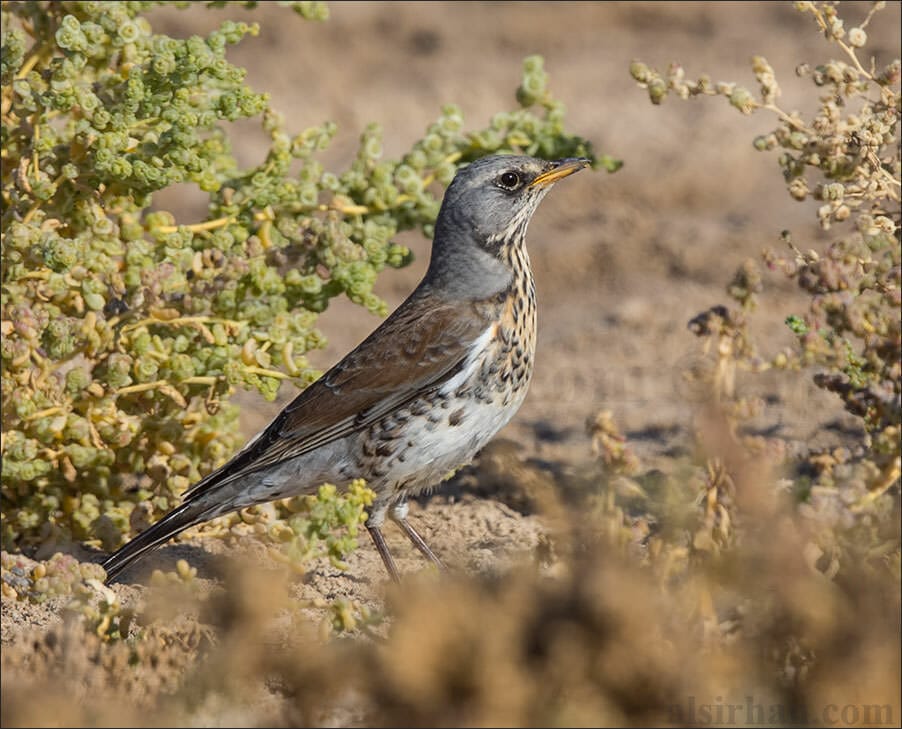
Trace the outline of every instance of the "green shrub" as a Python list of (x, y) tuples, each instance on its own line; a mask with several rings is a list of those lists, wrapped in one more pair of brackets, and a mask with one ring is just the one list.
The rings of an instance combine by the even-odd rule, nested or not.
[[(366, 126), (356, 157), (345, 171), (328, 171), (316, 158), (336, 133), (334, 122), (292, 133), (266, 97), (243, 84), (245, 72), (227, 61), (226, 48), (259, 29), (227, 20), (207, 36), (181, 40), (154, 33), (144, 13), (158, 2), (31, 2), (3, 4), (2, 75), (2, 389), (3, 401), (2, 544), (8, 550), (72, 539), (113, 547), (127, 534), (133, 505), (144, 501), (152, 516), (170, 508), (188, 485), (223, 462), (237, 447), (236, 409), (227, 402), (235, 387), (254, 388), (271, 400), (285, 379), (302, 388), (317, 376), (304, 355), (325, 343), (315, 321), (333, 297), (342, 295), (376, 313), (385, 313), (385, 304), (372, 290), (381, 269), (406, 265), (410, 253), (392, 240), (398, 231), (415, 228), (430, 236), (442, 193), (460, 165), (488, 153), (509, 150), (549, 157), (591, 155), (589, 143), (564, 131), (564, 107), (548, 94), (541, 57), (526, 58), (516, 111), (496, 114), (482, 131), (466, 132), (460, 109), (449, 105), (400, 160), (383, 159), (380, 127)], [(209, 218), (189, 224), (152, 207), (153, 193), (176, 183), (192, 183), (209, 194)], [(258, 117), (272, 144), (261, 164), (242, 170), (232, 155), (226, 121)], [(325, 18), (323, 3), (290, 3), (305, 18)]]

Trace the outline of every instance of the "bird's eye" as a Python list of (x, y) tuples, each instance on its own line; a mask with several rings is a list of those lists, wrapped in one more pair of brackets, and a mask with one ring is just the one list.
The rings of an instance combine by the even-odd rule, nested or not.
[(508, 190), (513, 190), (520, 186), (521, 180), (520, 176), (514, 172), (504, 172), (498, 179), (499, 186)]

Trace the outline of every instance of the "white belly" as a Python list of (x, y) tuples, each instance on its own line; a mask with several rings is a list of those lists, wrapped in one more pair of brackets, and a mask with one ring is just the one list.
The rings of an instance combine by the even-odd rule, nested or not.
[(436, 485), (446, 478), (456, 469), (470, 462), (476, 454), (498, 431), (508, 423), (519, 408), (523, 398), (521, 397), (504, 408), (490, 403), (470, 402), (456, 425), (450, 425), (450, 420), (456, 411), (449, 407), (441, 421), (434, 424), (423, 419), (410, 429), (403, 448), (385, 461), (385, 475), (380, 479), (394, 490), (402, 488), (413, 494)]

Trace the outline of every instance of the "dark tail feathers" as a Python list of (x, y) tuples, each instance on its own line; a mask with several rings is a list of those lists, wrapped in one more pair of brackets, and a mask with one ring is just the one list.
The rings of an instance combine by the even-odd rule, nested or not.
[(144, 531), (107, 558), (102, 564), (107, 574), (107, 583), (111, 582), (125, 569), (147, 552), (162, 544), (177, 534), (190, 527), (203, 521), (207, 518), (204, 510), (197, 509), (197, 505), (189, 502), (181, 505), (166, 515), (160, 520)]

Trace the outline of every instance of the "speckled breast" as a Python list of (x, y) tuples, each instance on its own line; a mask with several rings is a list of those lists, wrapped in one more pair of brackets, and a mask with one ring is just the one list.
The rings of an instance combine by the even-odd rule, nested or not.
[(374, 488), (384, 484), (391, 492), (412, 494), (436, 485), (457, 468), (469, 462), (475, 455), (515, 414), (525, 398), (533, 370), (536, 330), (535, 298), (531, 278), (513, 286), (503, 301), (497, 303), (495, 319), (472, 347), (471, 354), (460, 373), (440, 388), (414, 400), (373, 425), (362, 440), (358, 467), (369, 474)]

